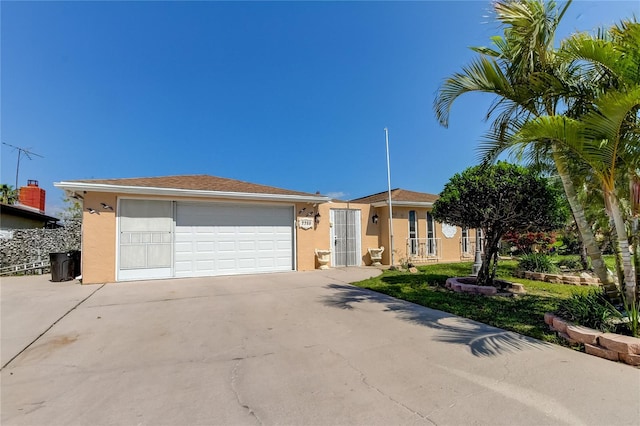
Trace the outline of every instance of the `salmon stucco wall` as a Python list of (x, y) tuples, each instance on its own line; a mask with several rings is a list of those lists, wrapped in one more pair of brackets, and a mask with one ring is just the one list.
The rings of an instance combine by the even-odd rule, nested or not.
[[(396, 265), (409, 260), (407, 241), (409, 237), (409, 212), (412, 210), (416, 212), (417, 224), (417, 236), (423, 245), (427, 235), (427, 222), (426, 217), (431, 208), (419, 207), (393, 206), (393, 231), (394, 261)], [(456, 232), (451, 238), (444, 235), (441, 223), (435, 221), (435, 228), (434, 237), (437, 241), (438, 247), (438, 257), (428, 258), (428, 262), (456, 262), (462, 260), (469, 260), (469, 254), (462, 253), (461, 247), (462, 231), (460, 227), (456, 227)], [(386, 206), (372, 209), (379, 217), (379, 225), (380, 245), (390, 248), (389, 211)], [(382, 264), (391, 265), (391, 250), (384, 250)], [(473, 244), (473, 232), (469, 232)]]
[[(295, 215), (296, 223), (295, 227), (296, 239), (296, 269), (300, 271), (306, 271), (316, 269), (316, 264), (315, 249), (326, 249), (328, 246), (328, 236), (325, 241), (323, 237), (327, 234), (329, 227), (323, 210), (320, 205), (315, 206), (313, 203), (297, 203), (295, 207)], [(313, 220), (313, 226), (309, 229), (300, 228), (299, 219), (308, 218)], [(320, 212), (319, 223), (315, 222), (315, 213)], [(307, 215), (311, 212), (311, 216)]]
[[(331, 209), (351, 209), (360, 211), (361, 243), (361, 265), (368, 265), (372, 263), (368, 252), (369, 248), (385, 247), (382, 263), (387, 265), (391, 264), (389, 233), (388, 209), (384, 207), (374, 207), (368, 204), (358, 204), (343, 202), (330, 202), (319, 204), (308, 203), (280, 204), (293, 206), (295, 221), (295, 269), (301, 271), (313, 270), (319, 267), (314, 249), (332, 249), (330, 216)], [(82, 258), (83, 284), (116, 282), (117, 230), (117, 222), (116, 213), (119, 194), (96, 192), (85, 193), (83, 217)], [(427, 232), (426, 214), (429, 209), (424, 207), (419, 208), (399, 206), (394, 208), (394, 260), (396, 264), (407, 258), (407, 240), (409, 233), (408, 219), (410, 210), (415, 210), (418, 222), (418, 238), (426, 238)], [(437, 223), (435, 237), (439, 239), (439, 258), (428, 260), (451, 262), (463, 259), (460, 243), (462, 234), (460, 228), (456, 228), (456, 234), (451, 238), (446, 238), (443, 234), (441, 224)], [(310, 219), (314, 222), (310, 229), (304, 229), (300, 225), (300, 218)], [(113, 206), (114, 210), (103, 209), (101, 203)], [(95, 209), (97, 213), (91, 214), (86, 208)], [(378, 219), (377, 224), (371, 220), (375, 214)], [(316, 213), (320, 214), (318, 222), (314, 220)], [(135, 198), (166, 198), (141, 196)], [(193, 198), (194, 201), (206, 201), (200, 198)], [(226, 201), (209, 199), (208, 201)]]
[(455, 234), (450, 238), (445, 235), (442, 230), (442, 223), (436, 223), (436, 238), (438, 238), (441, 251), (439, 260), (443, 262), (448, 262), (459, 261), (462, 259), (461, 246), (461, 229), (458, 227), (455, 228)]
[[(116, 222), (117, 198), (115, 194), (92, 192), (84, 194), (82, 225), (82, 284), (90, 284), (112, 282), (116, 282)], [(101, 203), (112, 206), (113, 210), (102, 208)], [(94, 209), (96, 213), (89, 213), (88, 208)]]
[[(342, 202), (332, 202), (315, 205), (308, 203), (296, 203), (296, 216), (297, 270), (303, 271), (315, 269), (319, 267), (315, 253), (315, 249), (332, 250), (330, 213), (331, 209), (346, 209), (359, 210), (361, 219), (361, 265), (370, 265), (371, 261), (368, 252), (368, 248), (374, 248), (379, 246), (379, 238), (377, 234), (377, 225), (372, 227), (370, 223), (371, 211), (371, 206), (367, 204), (357, 204)], [(312, 217), (307, 215), (310, 209), (321, 214), (318, 221), (312, 229), (302, 229), (299, 225), (299, 218)]]

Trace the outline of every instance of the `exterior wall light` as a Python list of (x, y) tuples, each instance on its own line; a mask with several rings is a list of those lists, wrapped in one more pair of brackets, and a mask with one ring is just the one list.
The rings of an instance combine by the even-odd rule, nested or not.
[(378, 222), (379, 217), (378, 217), (377, 213), (373, 215), (371, 219), (372, 219), (372, 223), (377, 224)]
[(321, 216), (319, 212), (317, 213), (316, 213), (314, 217), (316, 225), (317, 224), (321, 223), (320, 222), (320, 220)]

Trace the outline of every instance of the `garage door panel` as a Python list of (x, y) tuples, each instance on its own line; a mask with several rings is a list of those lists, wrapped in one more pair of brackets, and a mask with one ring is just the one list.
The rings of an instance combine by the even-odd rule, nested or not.
[(197, 241), (196, 248), (197, 252), (201, 253), (202, 252), (214, 252), (215, 248), (215, 243), (211, 241), (203, 242), (199, 241), (198, 243)]
[(235, 252), (236, 250), (236, 241), (218, 241), (217, 244), (217, 250), (221, 252)]
[(262, 240), (258, 242), (258, 249), (264, 251), (270, 251), (274, 249), (276, 245), (276, 242), (269, 240)]
[(144, 268), (146, 264), (146, 250), (145, 245), (139, 244), (138, 245), (132, 244), (128, 244), (120, 248), (120, 252), (121, 256), (120, 261), (120, 269)]
[(254, 240), (250, 240), (246, 241), (239, 241), (238, 244), (238, 250), (241, 251), (250, 251), (252, 252), (256, 251), (257, 242)]
[(148, 247), (147, 252), (147, 263), (148, 267), (155, 268), (171, 268), (171, 257), (172, 247), (168, 243), (163, 245), (152, 245)]

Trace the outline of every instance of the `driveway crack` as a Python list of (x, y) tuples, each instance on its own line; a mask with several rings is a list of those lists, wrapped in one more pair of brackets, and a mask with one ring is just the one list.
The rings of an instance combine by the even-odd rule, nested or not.
[(231, 376), (231, 388), (235, 396), (238, 403), (242, 408), (246, 409), (249, 414), (255, 418), (259, 425), (263, 425), (263, 423), (253, 409), (247, 404), (243, 402), (239, 392), (236, 386), (236, 382), (238, 375), (238, 370), (241, 364), (243, 359), (239, 359), (234, 366)]
[(59, 322), (92, 296), (106, 285), (106, 282), (96, 289), (70, 309), (59, 318), (55, 321), (46, 329), (32, 341), (14, 356), (1, 367), (0, 370), (1, 372), (3, 370), (19, 356), (27, 350)]
[(328, 351), (341, 358), (345, 361), (348, 366), (359, 374), (361, 382), (366, 386), (371, 389), (375, 391), (381, 395), (385, 397), (403, 409), (435, 426), (438, 426), (436, 422), (435, 422), (427, 416), (423, 414), (418, 411), (413, 409), (394, 398), (383, 391), (379, 388), (375, 386), (368, 382), (366, 375), (361, 370), (357, 368), (345, 357), (329, 348)]

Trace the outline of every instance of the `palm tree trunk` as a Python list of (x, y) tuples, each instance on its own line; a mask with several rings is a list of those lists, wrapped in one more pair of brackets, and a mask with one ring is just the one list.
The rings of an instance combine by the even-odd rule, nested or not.
[(631, 260), (627, 231), (617, 199), (613, 193), (607, 192), (606, 196), (609, 198), (610, 213), (614, 223), (620, 254), (622, 258), (622, 262), (624, 277), (625, 295), (629, 301), (634, 300), (636, 291), (635, 274)]
[(557, 145), (553, 143), (553, 158), (559, 175), (561, 179), (566, 196), (572, 211), (580, 234), (595, 273), (602, 283), (606, 293), (611, 299), (616, 299), (618, 294), (618, 290), (611, 274), (603, 260), (601, 252), (591, 228), (587, 222), (584, 210), (578, 199), (573, 183), (567, 169), (566, 160), (559, 151)]
[(640, 295), (638, 291), (638, 287), (640, 284), (640, 252), (639, 254), (640, 246), (640, 235), (639, 218), (635, 217), (637, 218), (632, 219), (632, 238), (633, 258), (633, 262), (636, 274), (636, 299)]
[(614, 254), (615, 264), (615, 275), (618, 279), (618, 283), (624, 283), (625, 279), (623, 265), (623, 261), (617, 234), (615, 230), (615, 223), (610, 214), (609, 216), (609, 229), (606, 238), (611, 246), (611, 248)]

